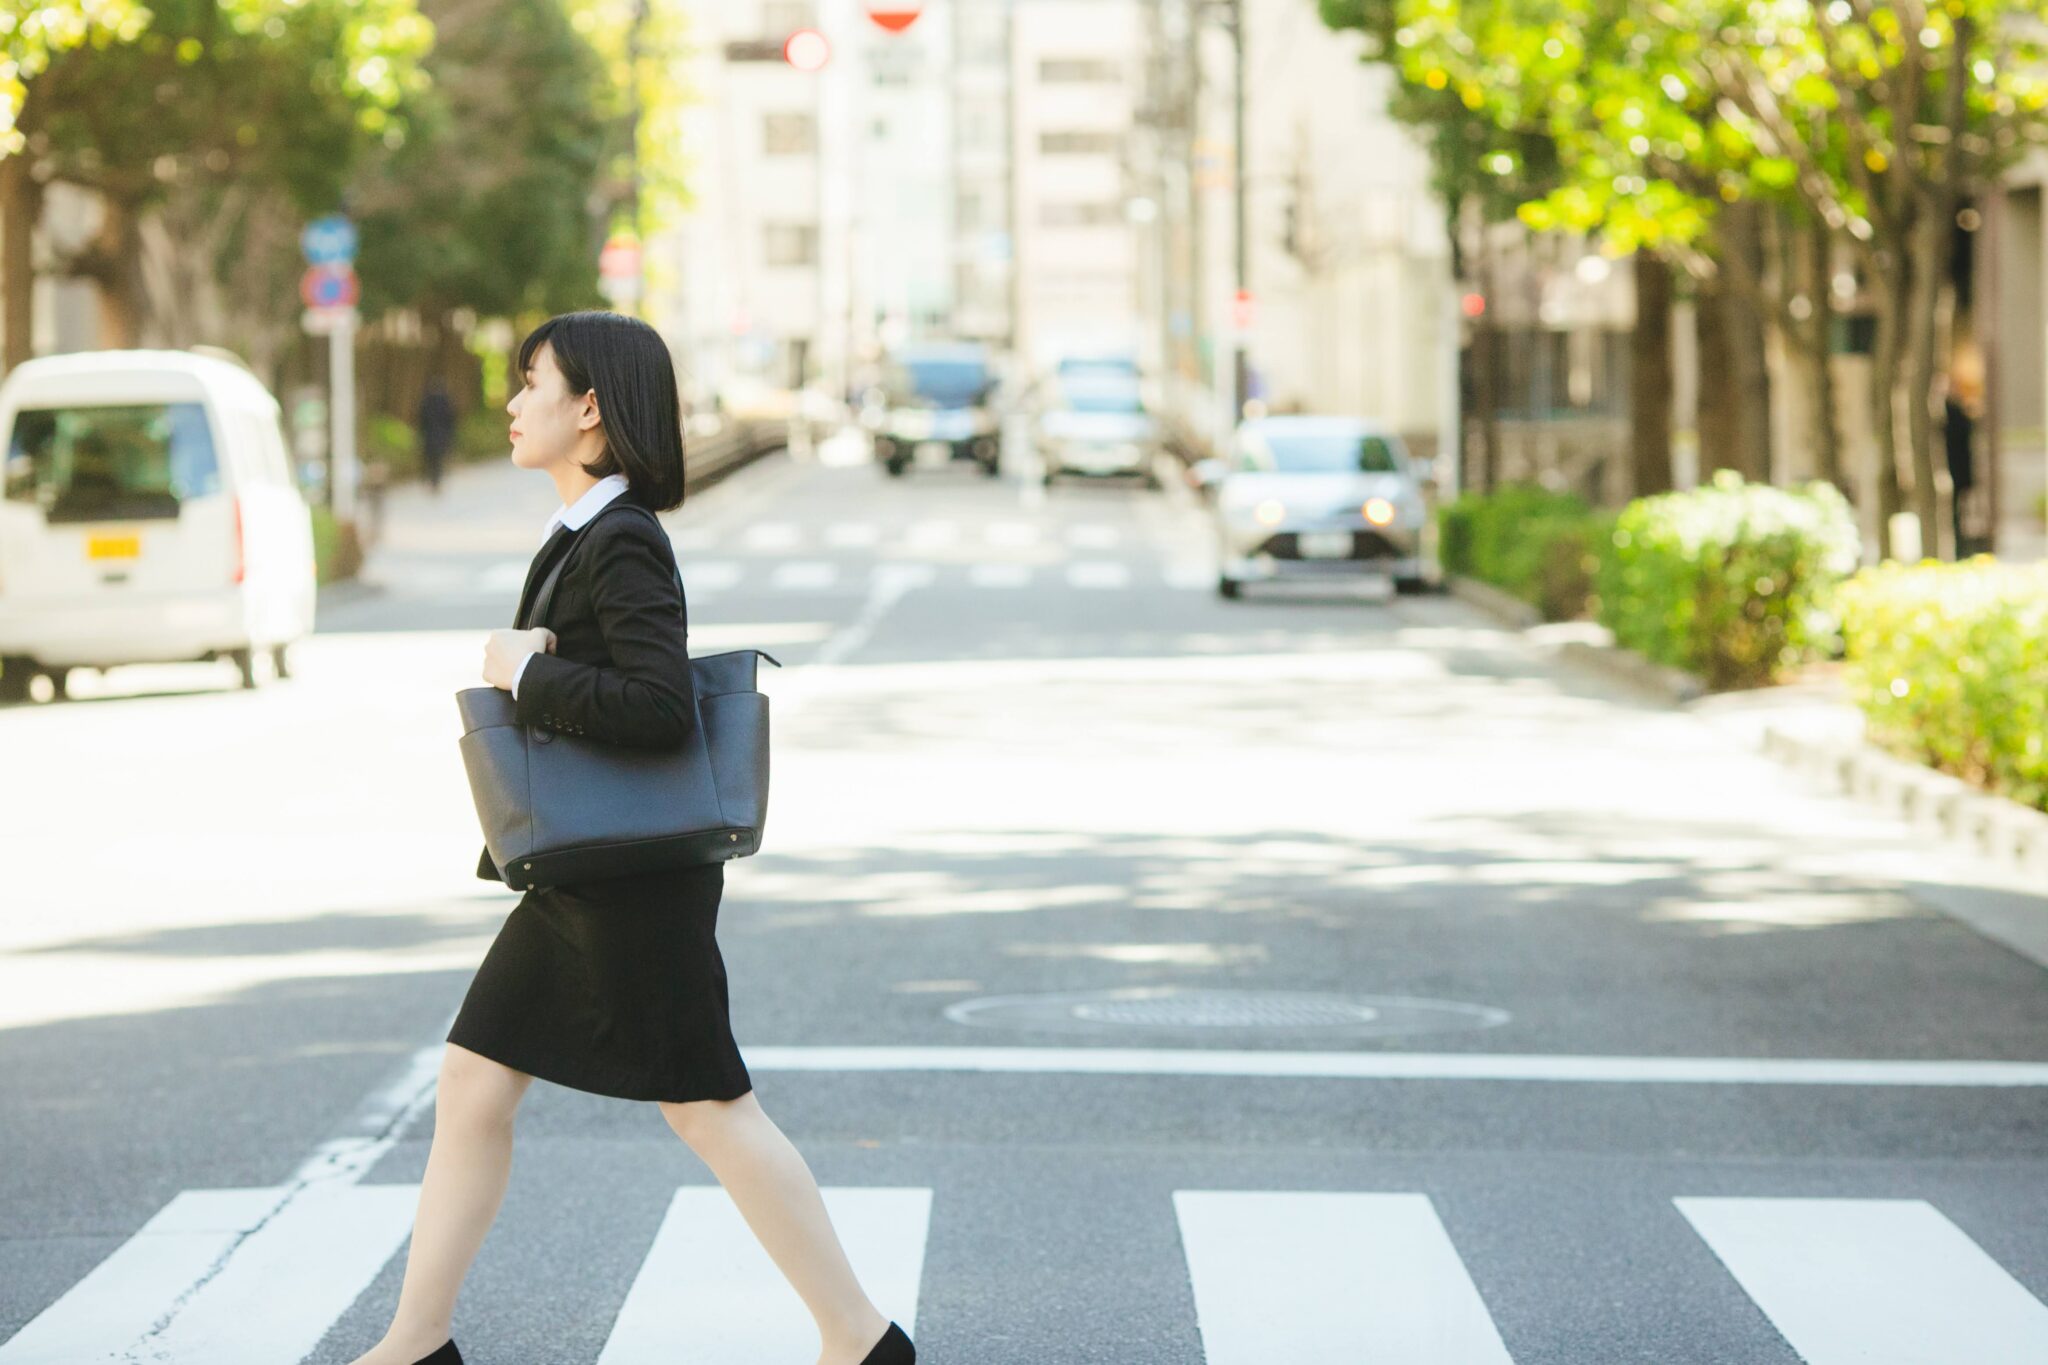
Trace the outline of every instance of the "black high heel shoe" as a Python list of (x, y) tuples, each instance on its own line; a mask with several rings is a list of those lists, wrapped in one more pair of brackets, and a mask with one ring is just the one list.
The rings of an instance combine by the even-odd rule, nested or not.
[(893, 1319), (884, 1334), (876, 1344), (863, 1358), (859, 1365), (914, 1365), (916, 1355), (913, 1343)]
[(464, 1365), (463, 1358), (452, 1338), (428, 1356), (416, 1362), (415, 1365)]

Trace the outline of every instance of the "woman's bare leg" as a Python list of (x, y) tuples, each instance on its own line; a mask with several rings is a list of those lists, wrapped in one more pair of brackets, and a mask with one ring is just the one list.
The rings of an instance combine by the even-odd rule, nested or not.
[(421, 1190), (398, 1307), (383, 1339), (350, 1365), (412, 1365), (448, 1340), (455, 1302), (465, 1276), (499, 1210), (510, 1174), (514, 1115), (532, 1077), (450, 1042), (444, 1054), (436, 1096), (435, 1129)]
[(713, 1171), (749, 1227), (816, 1319), (822, 1346), (818, 1365), (856, 1365), (885, 1332), (889, 1321), (862, 1291), (831, 1222), (812, 1171), (788, 1138), (766, 1114), (751, 1091), (734, 1099), (658, 1104), (668, 1124)]

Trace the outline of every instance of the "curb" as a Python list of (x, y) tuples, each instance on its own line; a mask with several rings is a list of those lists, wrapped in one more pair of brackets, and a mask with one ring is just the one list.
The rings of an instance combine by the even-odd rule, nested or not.
[(1559, 658), (1600, 672), (1653, 694), (1673, 706), (1708, 694), (1704, 681), (1684, 670), (1656, 663), (1610, 642), (1604, 628), (1587, 623), (1546, 623), (1539, 609), (1493, 585), (1462, 575), (1447, 575), (1446, 584), (1453, 595), (1489, 615), (1508, 628), (1525, 631), (1550, 624), (1580, 628), (1604, 638), (1567, 638), (1555, 643)]
[(1705, 696), (1709, 690), (1701, 679), (1681, 669), (1657, 663), (1619, 645), (1582, 640), (1566, 640), (1559, 645), (1560, 657), (1610, 674), (1650, 692), (1668, 703), (1676, 705)]
[(2048, 879), (2048, 813), (2036, 811), (2009, 798), (1981, 790), (1954, 776), (1898, 757), (1868, 743), (1845, 745), (1811, 741), (1767, 725), (1762, 734), (1762, 752), (1800, 771), (1813, 775), (1914, 825), (1966, 845), (1973, 850)]
[(357, 577), (339, 580), (318, 586), (316, 590), (316, 612), (320, 607), (342, 606), (381, 595), (386, 591), (383, 585)]
[(1544, 623), (1541, 612), (1534, 606), (1488, 583), (1462, 575), (1446, 574), (1443, 581), (1452, 595), (1493, 617), (1501, 623), (1515, 629), (1525, 629)]

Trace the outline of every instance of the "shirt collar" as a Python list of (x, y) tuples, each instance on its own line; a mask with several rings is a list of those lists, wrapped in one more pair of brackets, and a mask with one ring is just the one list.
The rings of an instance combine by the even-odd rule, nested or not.
[(623, 473), (614, 473), (600, 479), (571, 505), (557, 508), (547, 521), (543, 531), (543, 541), (552, 535), (557, 524), (565, 525), (572, 531), (579, 530), (604, 507), (628, 489), (628, 481)]

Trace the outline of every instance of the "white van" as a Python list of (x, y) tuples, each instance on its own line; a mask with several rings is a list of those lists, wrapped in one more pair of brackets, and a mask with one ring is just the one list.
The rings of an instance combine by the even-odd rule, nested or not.
[(253, 654), (268, 651), (276, 677), (288, 676), (285, 648), (313, 629), (317, 580), (310, 509), (293, 479), (277, 401), (254, 375), (237, 364), (205, 354), (166, 350), (113, 350), (35, 358), (17, 365), (0, 384), (0, 432), (5, 432), (4, 496), (0, 496), (0, 700), (24, 700), (33, 673), (46, 673), (61, 697), (69, 667), (232, 658), (245, 688), (257, 685)]

